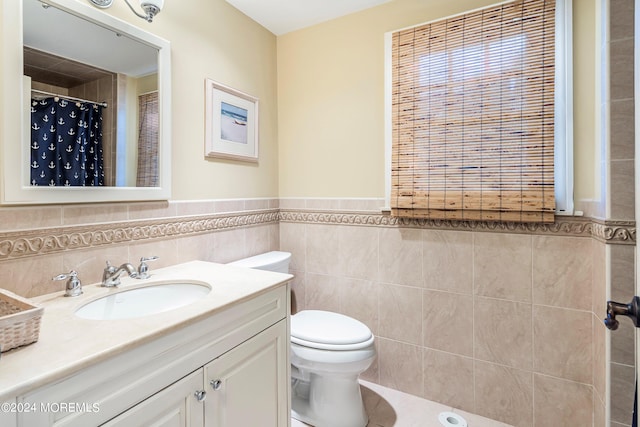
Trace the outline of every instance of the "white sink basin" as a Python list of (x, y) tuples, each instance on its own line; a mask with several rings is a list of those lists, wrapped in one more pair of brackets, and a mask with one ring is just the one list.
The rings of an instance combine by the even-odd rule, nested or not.
[(108, 320), (134, 318), (169, 311), (192, 303), (206, 296), (212, 290), (207, 284), (183, 282), (185, 283), (172, 283), (156, 284), (115, 293), (90, 302), (81, 307), (75, 312), (76, 316), (86, 319), (101, 320)]

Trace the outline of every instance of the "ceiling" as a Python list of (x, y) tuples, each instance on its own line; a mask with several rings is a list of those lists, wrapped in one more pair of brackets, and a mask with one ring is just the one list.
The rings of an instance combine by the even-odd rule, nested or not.
[(258, 0), (225, 0), (229, 3), (276, 35), (280, 35), (349, 14), (385, 3), (392, 0)]

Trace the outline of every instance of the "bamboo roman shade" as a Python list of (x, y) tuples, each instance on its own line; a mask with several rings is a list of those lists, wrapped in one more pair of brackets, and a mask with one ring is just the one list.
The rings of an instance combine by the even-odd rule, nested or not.
[(138, 146), (138, 156), (136, 186), (141, 187), (155, 187), (159, 185), (159, 114), (159, 103), (158, 92), (156, 91), (143, 94), (138, 96), (138, 117), (139, 123)]
[(555, 209), (554, 182), (554, 32), (555, 0), (522, 0), (491, 7), (401, 31), (392, 34), (392, 176), (391, 202), (392, 215), (404, 217), (532, 222), (553, 222)]

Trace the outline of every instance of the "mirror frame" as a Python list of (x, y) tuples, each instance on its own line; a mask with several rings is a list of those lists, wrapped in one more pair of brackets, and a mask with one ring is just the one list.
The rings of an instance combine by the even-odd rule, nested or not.
[[(105, 13), (98, 9), (75, 0), (2, 0), (2, 19), (0, 27), (0, 79), (2, 98), (0, 102), (0, 158), (2, 170), (0, 174), (0, 205), (82, 203), (125, 201), (168, 200), (171, 195), (171, 79), (170, 42)], [(30, 97), (29, 90), (23, 82), (23, 1), (40, 1), (127, 36), (158, 49), (158, 79), (160, 124), (159, 135), (159, 187), (42, 187), (29, 185), (29, 144), (25, 143), (30, 132), (30, 110), (25, 104)]]

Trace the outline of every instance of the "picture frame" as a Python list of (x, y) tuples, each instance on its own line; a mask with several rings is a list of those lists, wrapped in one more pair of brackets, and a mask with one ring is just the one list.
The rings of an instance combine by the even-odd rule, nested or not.
[(259, 124), (258, 119), (258, 98), (252, 96), (207, 78), (205, 82), (206, 103), (205, 152), (205, 158), (219, 158), (254, 162), (258, 162), (258, 150), (259, 146), (258, 137)]

